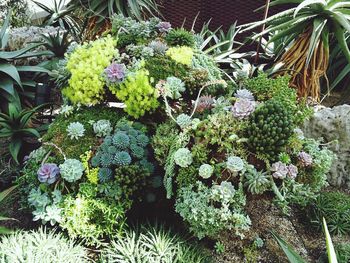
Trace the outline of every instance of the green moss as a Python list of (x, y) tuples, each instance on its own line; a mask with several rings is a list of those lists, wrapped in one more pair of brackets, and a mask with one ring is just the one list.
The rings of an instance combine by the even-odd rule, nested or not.
[(154, 84), (158, 83), (159, 80), (166, 80), (167, 78), (172, 76), (175, 77), (182, 79), (182, 80), (188, 75), (189, 69), (188, 67), (182, 64), (177, 63), (170, 58), (171, 57), (163, 56), (155, 56), (146, 61), (145, 67), (149, 72), (149, 76), (154, 79)]
[[(62, 149), (62, 151), (66, 154), (67, 158), (72, 158), (79, 159), (80, 155), (86, 152), (93, 146), (97, 144), (99, 139), (96, 136), (93, 131), (92, 125), (88, 123), (92, 121), (97, 121), (103, 119), (110, 120), (113, 127), (124, 115), (120, 109), (110, 108), (100, 106), (96, 107), (82, 108), (75, 112), (68, 117), (61, 115), (60, 114), (50, 126), (47, 133), (43, 136), (42, 140), (45, 144), (45, 142), (53, 143)], [(78, 140), (73, 140), (69, 139), (66, 129), (71, 122), (75, 122), (78, 121), (83, 124), (86, 130), (84, 137), (83, 137)], [(63, 160), (63, 157), (54, 149), (53, 149), (56, 153), (58, 160)]]

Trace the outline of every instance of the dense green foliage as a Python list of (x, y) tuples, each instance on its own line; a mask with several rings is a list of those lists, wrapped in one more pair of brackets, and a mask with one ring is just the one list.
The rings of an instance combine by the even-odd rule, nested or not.
[(325, 192), (320, 194), (315, 201), (310, 205), (310, 209), (308, 211), (308, 216), (312, 224), (319, 229), (322, 227), (322, 218), (326, 219), (330, 232), (336, 234), (350, 234), (350, 196), (344, 193), (336, 191), (337, 192)]

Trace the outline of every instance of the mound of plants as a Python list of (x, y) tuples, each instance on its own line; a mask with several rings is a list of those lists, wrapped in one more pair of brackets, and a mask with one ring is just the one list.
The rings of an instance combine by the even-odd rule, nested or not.
[(131, 208), (133, 201), (142, 199), (144, 193), (139, 191), (145, 187), (147, 178), (153, 173), (153, 165), (149, 160), (148, 148), (150, 140), (147, 135), (147, 129), (141, 124), (128, 121), (120, 111), (106, 107), (88, 108), (77, 109), (66, 105), (61, 110), (61, 114), (51, 125), (47, 133), (42, 139), (42, 147), (30, 153), (22, 170), (23, 175), (18, 178), (19, 189), (22, 194), (22, 207), (32, 211), (34, 221), (40, 221), (44, 224), (58, 225), (67, 231), (70, 237), (78, 237), (82, 239), (88, 244), (99, 244), (104, 238), (119, 235), (122, 231), (126, 219), (125, 214)]
[(124, 237), (116, 240), (112, 240), (109, 246), (102, 250), (101, 262), (107, 263), (120, 262), (162, 262), (185, 263), (208, 263), (212, 261), (208, 253), (201, 247), (191, 244), (181, 237), (162, 227), (150, 227), (142, 226), (138, 231), (128, 231)]
[[(116, 101), (124, 103), (126, 113), (136, 119), (154, 111), (160, 106), (162, 101), (158, 87), (165, 91), (169, 103), (179, 103), (179, 106), (188, 107), (202, 86), (207, 82), (221, 79), (221, 72), (211, 57), (202, 52), (196, 44), (196, 38), (194, 34), (183, 29), (173, 29), (170, 23), (153, 18), (147, 21), (138, 21), (117, 14), (112, 20), (112, 28), (109, 34), (88, 43), (72, 47), (66, 55), (65, 59), (60, 63), (60, 67), (57, 73), (56, 83), (62, 88), (62, 94), (71, 105), (83, 105), (87, 106), (102, 104), (108, 101)], [(210, 87), (210, 93), (226, 94), (229, 90), (219, 83)]]
[(245, 206), (251, 197), (257, 195), (267, 195), (287, 213), (293, 203), (304, 206), (316, 198), (321, 189), (327, 185), (326, 174), (329, 170), (334, 155), (318, 141), (304, 137), (298, 126), (310, 113), (306, 105), (298, 101), (295, 90), (288, 86), (289, 79), (285, 77), (270, 80), (266, 75), (262, 74), (245, 82), (245, 88), (236, 90), (233, 97), (229, 99), (201, 96), (197, 100), (190, 115), (171, 108), (163, 94), (171, 121), (160, 125), (152, 141), (157, 160), (165, 160), (164, 165), (165, 172), (164, 183), (168, 198), (174, 197), (176, 201), (175, 209), (189, 226), (190, 230), (199, 238), (207, 236), (216, 238), (223, 230), (230, 230), (242, 237), (251, 226), (249, 215), (245, 211)]
[(46, 263), (58, 263), (65, 262), (69, 263), (78, 262), (90, 262), (87, 249), (74, 241), (66, 238), (60, 233), (55, 233), (54, 231), (50, 231), (44, 228), (40, 228), (39, 230), (34, 230), (26, 232), (19, 232), (6, 236), (2, 236), (0, 239), (0, 262), (4, 263), (7, 262), (18, 263), (22, 262), (33, 263), (39, 262)]

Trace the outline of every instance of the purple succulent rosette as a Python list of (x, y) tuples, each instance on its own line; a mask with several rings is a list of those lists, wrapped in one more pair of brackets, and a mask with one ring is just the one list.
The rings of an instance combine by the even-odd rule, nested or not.
[(295, 179), (297, 177), (298, 173), (298, 169), (295, 165), (291, 164), (287, 167), (288, 171), (288, 175), (291, 179)]
[(166, 33), (170, 31), (172, 28), (171, 23), (169, 22), (160, 22), (157, 26), (158, 30), (162, 33)]
[(232, 107), (231, 110), (233, 114), (234, 117), (241, 119), (243, 119), (247, 117), (252, 113), (254, 112), (256, 104), (255, 102), (247, 99), (242, 98), (244, 99), (238, 99)]
[(38, 177), (38, 180), (42, 183), (46, 183), (51, 184), (55, 182), (59, 178), (59, 174), (60, 172), (59, 168), (56, 164), (52, 163), (44, 163), (39, 169), (37, 173)]
[(105, 70), (105, 72), (107, 79), (110, 83), (117, 83), (121, 82), (125, 79), (126, 75), (126, 68), (124, 64), (120, 64), (113, 62), (112, 64), (108, 66)]
[(277, 179), (283, 179), (288, 175), (289, 171), (287, 165), (279, 161), (280, 162), (273, 163), (271, 167), (271, 171), (273, 172), (272, 176)]
[(311, 155), (303, 151), (298, 154), (298, 159), (301, 165), (301, 166), (306, 167), (310, 167), (313, 163), (313, 159)]

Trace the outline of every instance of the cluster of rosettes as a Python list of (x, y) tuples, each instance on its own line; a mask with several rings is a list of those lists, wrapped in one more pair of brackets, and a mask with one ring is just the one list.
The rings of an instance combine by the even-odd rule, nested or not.
[(277, 179), (283, 179), (287, 177), (287, 176), (292, 179), (294, 179), (297, 177), (298, 173), (298, 169), (295, 165), (291, 164), (287, 165), (286, 164), (279, 161), (271, 165), (272, 176)]
[(151, 163), (147, 159), (148, 153), (146, 149), (149, 143), (149, 138), (140, 130), (133, 127), (126, 123), (121, 125), (117, 125), (116, 132), (112, 135), (106, 136), (103, 143), (99, 147), (94, 157), (90, 160), (93, 167), (100, 167), (98, 175), (100, 182), (106, 182), (112, 180), (115, 168), (127, 166), (135, 164), (145, 169), (149, 172), (153, 169)]
[(104, 88), (105, 84), (102, 74), (107, 66), (110, 65), (110, 62), (117, 53), (116, 47), (116, 40), (109, 36), (99, 39), (90, 43), (77, 47), (73, 53), (68, 57), (67, 68), (71, 75), (69, 82), (69, 86), (62, 90), (62, 94), (70, 100), (73, 104), (94, 105), (100, 103), (103, 99), (105, 92)]
[(289, 139), (293, 133), (294, 128), (293, 117), (289, 111), (283, 106), (283, 104), (275, 100), (270, 100), (258, 107), (250, 117), (246, 132), (248, 137), (248, 145), (255, 153), (260, 154), (266, 157), (270, 160), (274, 161), (279, 154), (287, 144)]

